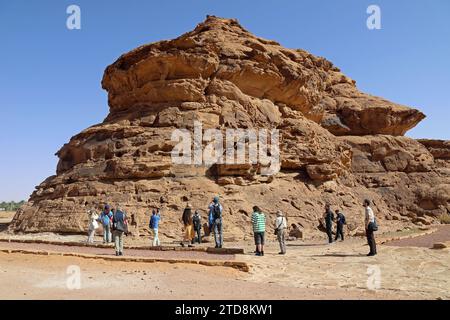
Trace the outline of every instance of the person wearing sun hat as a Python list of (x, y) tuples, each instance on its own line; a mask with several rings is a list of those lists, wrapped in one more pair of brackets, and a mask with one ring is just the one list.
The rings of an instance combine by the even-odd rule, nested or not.
[(287, 224), (286, 218), (284, 216), (282, 211), (278, 209), (277, 213), (277, 217), (275, 221), (275, 230), (280, 247), (280, 251), (279, 254), (286, 254), (286, 249), (285, 236), (286, 232)]

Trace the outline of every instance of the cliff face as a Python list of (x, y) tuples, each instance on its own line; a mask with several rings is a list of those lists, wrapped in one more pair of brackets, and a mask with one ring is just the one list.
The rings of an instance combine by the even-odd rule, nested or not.
[[(119, 204), (135, 217), (135, 234), (146, 235), (150, 208), (162, 207), (165, 218), (160, 233), (169, 238), (178, 237), (182, 229), (178, 220), (187, 201), (204, 212), (210, 199), (218, 193), (225, 208), (225, 238), (245, 238), (251, 231), (250, 219), (251, 207), (257, 204), (272, 216), (277, 209), (285, 210), (291, 223), (297, 223), (307, 230), (306, 234), (315, 234), (325, 201), (341, 208), (348, 215), (350, 233), (357, 233), (361, 219), (361, 202), (363, 198), (373, 199), (375, 208), (385, 230), (409, 223), (426, 224), (434, 222), (439, 215), (450, 210), (450, 174), (447, 142), (415, 141), (402, 135), (425, 117), (421, 112), (359, 91), (352, 80), (344, 75), (330, 62), (301, 50), (285, 49), (275, 42), (256, 37), (241, 27), (237, 21), (210, 16), (192, 31), (176, 39), (145, 45), (123, 55), (105, 70), (102, 85), (107, 92), (110, 112), (103, 123), (90, 127), (72, 138), (57, 154), (59, 161), (56, 174), (43, 182), (31, 196), (29, 201), (17, 214), (11, 226), (14, 231), (83, 232), (86, 228), (86, 209), (106, 203)], [(281, 170), (276, 175), (263, 176), (260, 164), (179, 165), (172, 162), (171, 152), (176, 144), (171, 138), (175, 129), (186, 129), (193, 133), (195, 121), (201, 122), (203, 129), (278, 129), (280, 133), (280, 150)]]

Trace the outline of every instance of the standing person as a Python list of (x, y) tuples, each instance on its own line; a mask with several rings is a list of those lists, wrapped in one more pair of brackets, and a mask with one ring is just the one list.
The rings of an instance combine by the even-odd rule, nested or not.
[(111, 208), (111, 219), (110, 223), (111, 227), (110, 226), (111, 230), (111, 233), (110, 231), (111, 237), (111, 242), (114, 243), (115, 243), (115, 237), (114, 233), (112, 229), (112, 221), (115, 213), (117, 209), (113, 208)]
[(111, 229), (111, 221), (113, 217), (113, 215), (111, 211), (111, 207), (109, 205), (105, 205), (104, 209), (102, 212), (100, 216), (100, 220), (102, 224), (103, 228), (103, 243), (110, 243), (111, 241), (112, 236)]
[(279, 254), (286, 254), (286, 249), (285, 238), (287, 226), (287, 221), (282, 212), (282, 211), (278, 210), (277, 215), (277, 217), (275, 221), (275, 230), (280, 247), (280, 251)]
[(367, 240), (370, 250), (370, 252), (366, 255), (369, 256), (375, 256), (377, 253), (376, 244), (374, 236), (374, 231), (377, 231), (378, 229), (373, 211), (370, 206), (371, 202), (367, 199), (365, 199), (363, 205), (365, 208), (365, 227)]
[(202, 226), (201, 221), (201, 217), (198, 210), (195, 210), (195, 212), (193, 218), (193, 222), (194, 230), (197, 235), (197, 239), (199, 244), (201, 243), (201, 230)]
[(333, 242), (332, 233), (332, 223), (334, 219), (334, 215), (329, 204), (326, 204), (325, 207), (325, 212), (324, 216), (326, 228), (326, 232), (328, 237), (328, 242), (331, 244)]
[(209, 214), (211, 217), (212, 223), (212, 227), (214, 232), (215, 244), (215, 248), (222, 248), (223, 244), (223, 222), (222, 218), (223, 208), (221, 204), (219, 202), (219, 197), (215, 195), (212, 202), (209, 206)]
[(261, 211), (258, 206), (254, 206), (252, 215), (251, 219), (253, 227), (254, 237), (256, 248), (256, 255), (259, 256), (264, 256), (264, 251), (265, 225), (266, 223), (265, 214), (261, 212)]
[(112, 221), (115, 243), (115, 248), (116, 256), (122, 256), (123, 254), (123, 239), (124, 233), (128, 232), (127, 231), (127, 223), (128, 225), (126, 213), (122, 211), (119, 207), (117, 207), (114, 213)]
[(339, 210), (338, 209), (335, 211), (336, 215), (336, 232), (335, 241), (337, 241), (340, 235), (342, 241), (344, 241), (344, 236), (343, 229), (346, 222), (344, 214)]
[(188, 246), (192, 248), (192, 241), (195, 236), (194, 237), (194, 232), (192, 216), (192, 206), (188, 203), (186, 207), (183, 212), (181, 221), (183, 222), (184, 228), (184, 236), (183, 240), (180, 244), (184, 247), (184, 242), (188, 242)]
[(150, 219), (149, 226), (152, 231), (153, 235), (153, 241), (152, 245), (155, 246), (160, 246), (160, 243), (158, 231), (159, 227), (159, 223), (161, 219), (161, 215), (160, 210), (158, 207), (155, 211), (155, 209), (152, 210), (152, 215)]
[(88, 211), (89, 222), (88, 231), (88, 238), (87, 243), (93, 243), (94, 241), (95, 233), (99, 226), (97, 221), (99, 218), (98, 214), (93, 209)]

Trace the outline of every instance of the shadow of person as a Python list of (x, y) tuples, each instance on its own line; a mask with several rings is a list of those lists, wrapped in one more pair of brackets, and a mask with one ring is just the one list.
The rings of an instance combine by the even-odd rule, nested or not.
[(312, 257), (366, 257), (366, 254), (361, 253), (359, 254), (351, 254), (333, 253), (327, 253), (329, 254), (316, 255), (312, 255)]
[(287, 243), (286, 246), (295, 247), (306, 247), (323, 246), (327, 246), (327, 244), (319, 243), (300, 244), (292, 243)]

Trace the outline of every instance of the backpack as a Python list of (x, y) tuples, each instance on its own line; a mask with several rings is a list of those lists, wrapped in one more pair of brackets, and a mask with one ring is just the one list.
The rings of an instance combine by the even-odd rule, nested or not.
[(371, 231), (378, 231), (378, 225), (376, 221), (376, 219), (374, 219), (374, 222), (370, 222), (368, 228)]
[(221, 217), (221, 213), (220, 206), (219, 204), (215, 204), (214, 206), (213, 204), (213, 210), (212, 208), (213, 216), (214, 220), (222, 218)]
[(208, 216), (209, 228), (211, 229), (214, 223), (214, 221), (213, 214), (212, 209)]
[(101, 217), (100, 218), (102, 225), (105, 226), (109, 225), (111, 221), (111, 218), (110, 213), (102, 213)]
[(125, 214), (121, 211), (116, 211), (113, 217), (113, 230), (121, 231), (123, 232), (127, 232), (127, 228), (125, 219)]
[(155, 215), (152, 215), (150, 220), (149, 227), (152, 229), (154, 229), (155, 221)]
[(200, 227), (201, 221), (200, 215), (195, 215), (194, 214), (193, 219), (194, 228), (197, 229)]

